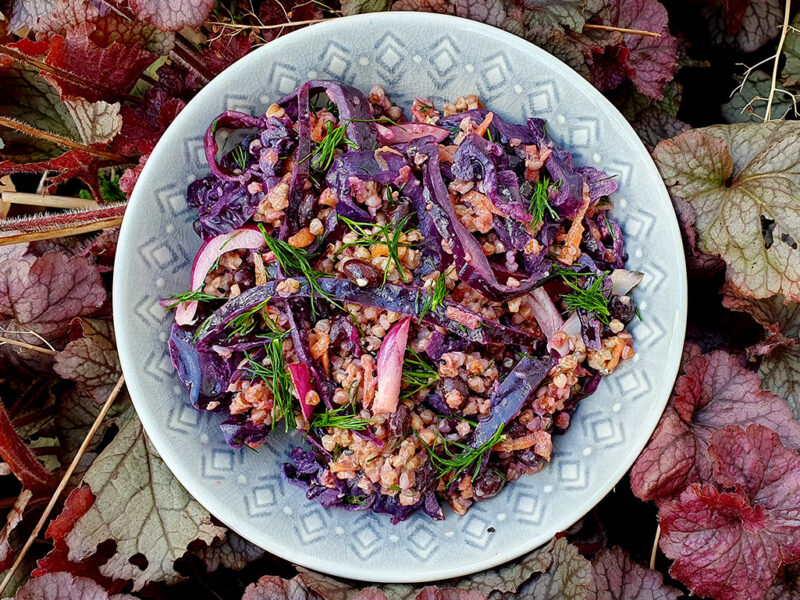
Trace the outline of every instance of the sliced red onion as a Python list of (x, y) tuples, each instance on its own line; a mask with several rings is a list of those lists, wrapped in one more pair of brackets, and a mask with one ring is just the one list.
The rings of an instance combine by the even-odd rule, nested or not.
[(536, 319), (540, 328), (549, 341), (563, 326), (564, 322), (558, 310), (549, 295), (543, 287), (539, 287), (531, 290), (531, 295), (533, 302), (532, 308)]
[(398, 125), (393, 125), (388, 127), (377, 124), (379, 142), (388, 145), (392, 145), (411, 142), (411, 140), (427, 136), (433, 136), (435, 142), (438, 143), (446, 139), (449, 134), (448, 130), (431, 124), (411, 122)]
[(612, 287), (611, 291), (612, 295), (622, 296), (627, 294), (627, 293), (641, 282), (643, 278), (643, 274), (638, 272), (621, 269), (614, 269), (610, 276)]
[[(240, 228), (229, 233), (220, 235), (210, 239), (202, 245), (193, 262), (191, 277), (191, 290), (195, 291), (201, 288), (210, 269), (223, 253), (239, 249), (255, 249), (263, 247), (265, 243), (264, 237), (257, 228)], [(192, 325), (197, 308), (197, 301), (183, 302), (176, 308), (175, 320), (178, 325)]]
[(407, 317), (400, 321), (387, 333), (382, 342), (377, 359), (377, 391), (372, 410), (373, 414), (393, 414), (398, 407), (402, 375), (402, 370), (411, 319)]
[(310, 371), (306, 365), (301, 363), (294, 363), (286, 365), (293, 383), (297, 391), (303, 415), (307, 421), (310, 418), (314, 410), (314, 406), (307, 404), (306, 399), (308, 393), (314, 390), (311, 382)]

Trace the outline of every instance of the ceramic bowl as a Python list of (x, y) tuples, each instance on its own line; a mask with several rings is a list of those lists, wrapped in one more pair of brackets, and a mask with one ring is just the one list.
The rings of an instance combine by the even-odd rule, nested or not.
[[(624, 118), (599, 92), (563, 63), (537, 47), (501, 30), (455, 17), (394, 12), (337, 19), (291, 33), (256, 50), (227, 69), (200, 92), (170, 125), (143, 169), (122, 226), (114, 277), (114, 320), (122, 367), (137, 411), (155, 447), (186, 489), (223, 523), (266, 550), (305, 567), (348, 578), (388, 582), (425, 581), (459, 576), (498, 565), (534, 549), (587, 513), (623, 476), (647, 441), (664, 408), (679, 365), (686, 320), (686, 276), (679, 230), (670, 200), (650, 156)], [(394, 527), (386, 515), (325, 509), (282, 480), (278, 469), (300, 436), (276, 434), (257, 452), (227, 447), (218, 428), (222, 416), (194, 411), (170, 363), (166, 343), (171, 319), (158, 300), (187, 288), (191, 262), (201, 242), (192, 229), (193, 213), (184, 202), (187, 184), (208, 172), (201, 138), (214, 117), (225, 109), (257, 113), (307, 79), (336, 79), (366, 91), (380, 83), (395, 102), (407, 108), (415, 96), (425, 96), (438, 103), (474, 92), (501, 117), (516, 123), (532, 116), (548, 119), (548, 132), (573, 153), (577, 165), (592, 165), (617, 176), (620, 189), (614, 196), (614, 217), (621, 222), (629, 255), (628, 267), (646, 274), (635, 294), (643, 319), (632, 325), (637, 355), (601, 383), (598, 392), (581, 403), (567, 434), (556, 438), (553, 459), (540, 474), (523, 477), (490, 501), (474, 505), (463, 518), (446, 509), (446, 520), (435, 523), (421, 513)]]

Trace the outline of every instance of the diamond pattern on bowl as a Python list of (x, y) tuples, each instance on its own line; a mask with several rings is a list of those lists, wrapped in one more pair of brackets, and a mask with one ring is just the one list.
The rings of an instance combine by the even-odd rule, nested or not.
[[(529, 551), (581, 516), (571, 507), (583, 506), (601, 489), (610, 489), (649, 436), (668, 395), (679, 356), (684, 313), (679, 301), (684, 288), (683, 259), (670, 201), (646, 152), (620, 116), (582, 79), (553, 58), (497, 30), (435, 15), (394, 14), (363, 15), (301, 30), (255, 51), (198, 94), (163, 136), (133, 194), (122, 231), (115, 270), (114, 309), (120, 357), (136, 408), (165, 461), (179, 472), (182, 484), (218, 517), (240, 533), (292, 561), (352, 578), (369, 577), (396, 581), (412, 570), (417, 577), (454, 576), (471, 572), (490, 555), (501, 562)], [(300, 436), (272, 435), (258, 452), (228, 449), (219, 430), (220, 415), (196, 412), (188, 405), (187, 392), (174, 375), (164, 344), (172, 319), (158, 303), (165, 294), (186, 290), (189, 270), (200, 241), (192, 230), (193, 215), (183, 207), (187, 183), (208, 173), (202, 138), (211, 120), (226, 108), (253, 113), (294, 89), (313, 72), (313, 78), (341, 79), (366, 91), (382, 83), (391, 99), (407, 107), (416, 95), (438, 100), (476, 92), (496, 114), (519, 123), (529, 116), (547, 118), (554, 137), (575, 153), (575, 164), (592, 164), (618, 177), (615, 214), (625, 232), (630, 268), (645, 270), (645, 280), (634, 293), (645, 321), (632, 323), (637, 363), (627, 362), (575, 411), (571, 430), (557, 439), (553, 461), (536, 475), (523, 476), (492, 500), (476, 505), (462, 518), (446, 509), (447, 520), (434, 522), (421, 513), (393, 527), (386, 516), (336, 509), (328, 511), (306, 499), (304, 491), (281, 481), (279, 469)]]
[[(537, 494), (526, 492), (518, 492), (514, 495), (513, 506), (513, 512), (516, 519), (536, 524), (540, 522), (542, 514), (542, 505)], [(509, 490), (513, 490), (513, 485)]]
[(381, 539), (376, 526), (371, 523), (366, 523), (351, 534), (352, 540), (351, 546), (359, 557), (363, 559), (367, 558), (378, 546)]
[(328, 45), (321, 58), (321, 69), (332, 78), (340, 80), (349, 78), (347, 76), (352, 64), (351, 53), (343, 46), (339, 42), (332, 41)]
[(525, 102), (526, 112), (531, 115), (539, 115), (551, 112), (558, 103), (558, 99), (555, 84), (551, 81), (546, 81), (538, 83), (531, 87), (527, 94)]
[(423, 523), (416, 527), (412, 533), (407, 538), (409, 543), (407, 550), (414, 556), (422, 561), (427, 560), (432, 554), (438, 550), (438, 544), (436, 540), (436, 534), (428, 525)]

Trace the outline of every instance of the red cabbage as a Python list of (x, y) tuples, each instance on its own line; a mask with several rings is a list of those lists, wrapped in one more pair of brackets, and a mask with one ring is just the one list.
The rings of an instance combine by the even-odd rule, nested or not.
[(480, 421), (474, 431), (469, 444), (473, 447), (479, 447), (492, 438), (499, 428), (514, 418), (545, 378), (556, 361), (552, 355), (539, 358), (524, 357), (501, 383), (492, 397), (491, 402), (490, 416)]
[(227, 389), (232, 376), (234, 361), (222, 358), (210, 348), (200, 347), (193, 343), (191, 332), (181, 328), (177, 324), (173, 324), (168, 344), (171, 361), (179, 377), (189, 390), (189, 398), (194, 407), (201, 410), (205, 410), (209, 402), (220, 399)]
[(227, 443), (232, 447), (240, 449), (244, 446), (258, 447), (265, 439), (268, 431), (266, 425), (257, 425), (248, 420), (244, 414), (239, 414), (235, 415), (231, 415), (219, 425)]
[[(442, 304), (427, 312), (422, 319), (426, 323), (443, 327), (462, 338), (478, 343), (513, 344), (530, 348), (536, 343), (536, 338), (528, 332), (487, 319), (464, 306), (445, 298)], [(332, 299), (342, 302), (349, 302), (395, 312), (414, 318), (419, 318), (424, 304), (425, 293), (421, 288), (387, 283), (381, 288), (369, 289), (361, 287), (347, 279), (320, 278), (317, 282), (322, 291)], [(255, 306), (278, 295), (275, 288), (282, 282), (277, 280), (253, 288), (230, 300), (211, 315), (203, 325), (201, 333), (198, 337), (198, 344), (207, 344), (222, 332), (231, 320)], [(294, 277), (300, 284), (300, 291), (285, 298), (308, 297), (311, 292), (306, 278)], [(476, 328), (469, 328), (454, 317), (468, 319), (476, 323)], [(300, 357), (307, 365), (312, 363), (305, 358)], [(320, 390), (319, 379), (316, 384)]]
[(204, 139), (205, 154), (212, 174), (225, 181), (240, 182), (246, 181), (247, 175), (237, 175), (218, 163), (217, 158), (218, 148), (216, 140), (217, 129), (229, 129), (233, 130), (254, 128), (259, 126), (259, 119), (248, 114), (235, 111), (225, 111), (216, 118), (207, 129)]
[(230, 232), (240, 227), (255, 214), (257, 208), (264, 195), (262, 192), (251, 194), (245, 185), (232, 181), (221, 181), (213, 176), (208, 176), (190, 183), (187, 190), (187, 203), (198, 210), (199, 216), (194, 225), (196, 232), (205, 240)]

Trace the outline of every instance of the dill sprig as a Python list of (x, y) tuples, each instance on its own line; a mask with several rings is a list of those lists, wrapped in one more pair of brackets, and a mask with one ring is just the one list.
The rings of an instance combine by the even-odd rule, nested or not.
[(407, 387), (402, 394), (402, 398), (412, 397), (420, 391), (425, 389), (435, 384), (440, 378), (437, 369), (412, 349), (408, 347), (404, 362), (402, 374), (402, 384)]
[(173, 309), (181, 304), (194, 301), (201, 302), (205, 302), (217, 300), (223, 300), (227, 299), (205, 293), (199, 289), (194, 291), (188, 291), (183, 293), (170, 295), (168, 298), (175, 301), (165, 307), (169, 310)]
[(574, 279), (566, 277), (562, 274), (562, 278), (565, 284), (573, 290), (573, 292), (563, 296), (564, 301), (567, 308), (572, 311), (581, 309), (595, 314), (602, 324), (608, 324), (610, 315), (609, 305), (608, 307), (609, 299), (604, 295), (602, 286), (605, 279), (605, 274), (596, 277), (592, 283), (588, 288), (581, 287)]
[(265, 345), (266, 356), (268, 364), (262, 364), (251, 358), (249, 354), (245, 352), (245, 357), (248, 363), (248, 369), (254, 377), (262, 379), (273, 394), (272, 426), (273, 430), (278, 419), (282, 417), (284, 421), (285, 431), (296, 428), (296, 423), (291, 388), (293, 384), (285, 365), (281, 338), (274, 338)]
[(438, 454), (419, 437), (420, 441), (427, 451), (431, 463), (437, 471), (439, 478), (450, 476), (449, 480), (453, 481), (469, 468), (475, 467), (472, 477), (474, 481), (485, 455), (490, 451), (492, 447), (506, 439), (502, 424), (491, 438), (478, 447), (474, 448), (460, 442), (448, 441), (441, 437), (437, 438), (442, 442), (443, 454)]
[(445, 278), (444, 273), (440, 273), (438, 276), (434, 285), (427, 293), (419, 316), (419, 322), (421, 323), (424, 317), (430, 312), (434, 311), (443, 303), (448, 291)]
[(360, 431), (364, 430), (376, 421), (361, 418), (353, 414), (344, 412), (348, 405), (344, 405), (337, 409), (326, 411), (315, 415), (311, 421), (309, 429), (318, 429), (328, 427), (343, 429)]
[(246, 170), (247, 164), (247, 156), (245, 151), (242, 146), (238, 145), (231, 151), (231, 156), (234, 161), (240, 168), (243, 173)]
[[(313, 157), (312, 166), (318, 170), (327, 170), (331, 165), (335, 157), (335, 153), (336, 149), (340, 144), (344, 143), (354, 149), (358, 149), (357, 144), (346, 137), (346, 125), (341, 125), (334, 128), (331, 122), (326, 123), (327, 130), (326, 135), (320, 142), (315, 151), (308, 155)], [(306, 160), (308, 156), (300, 160)]]
[(270, 299), (269, 298), (231, 320), (225, 327), (227, 329), (232, 329), (228, 336), (228, 340), (235, 336), (245, 336), (253, 332), (256, 328), (256, 316), (261, 313), (262, 318), (265, 322), (269, 319), (265, 318), (263, 312)]
[(559, 214), (549, 205), (549, 196), (551, 185), (550, 180), (546, 175), (536, 182), (527, 212), (532, 215), (533, 219), (532, 224), (535, 227), (542, 223), (545, 217), (545, 211), (549, 214), (552, 219), (559, 219)]
[(369, 247), (375, 245), (386, 245), (388, 258), (384, 271), (382, 286), (386, 283), (390, 264), (394, 264), (403, 284), (409, 281), (403, 269), (399, 254), (399, 247), (412, 247), (416, 244), (401, 241), (406, 225), (412, 215), (408, 215), (396, 223), (391, 223), (384, 225), (354, 221), (339, 214), (338, 218), (353, 232), (360, 236), (357, 240), (345, 244), (336, 252), (336, 257), (348, 247), (355, 246)]
[(329, 275), (316, 270), (311, 265), (311, 254), (304, 249), (292, 246), (286, 242), (272, 237), (266, 230), (262, 223), (257, 223), (269, 249), (274, 253), (279, 263), (287, 275), (299, 274), (306, 278), (311, 292), (310, 297), (312, 313), (316, 315), (315, 296), (323, 297), (334, 306), (343, 310), (343, 307), (321, 288), (319, 278), (329, 277)]

